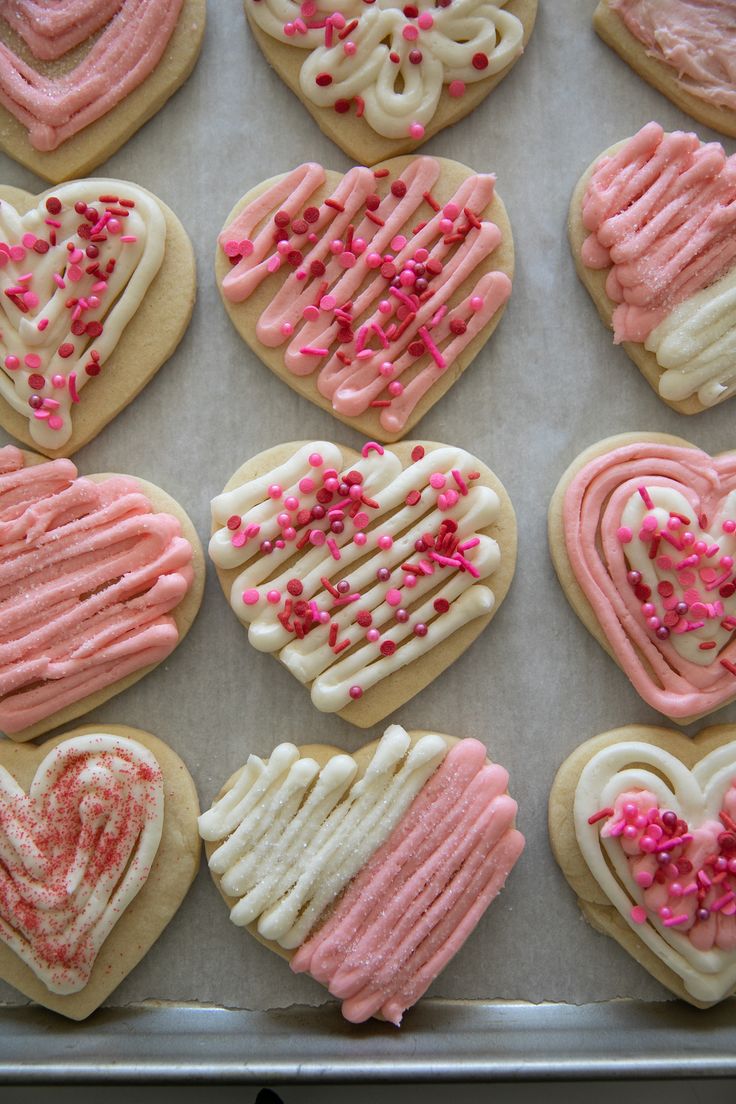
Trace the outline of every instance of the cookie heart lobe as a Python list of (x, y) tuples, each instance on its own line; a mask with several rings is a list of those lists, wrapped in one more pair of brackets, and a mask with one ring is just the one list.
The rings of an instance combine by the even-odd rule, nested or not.
[(265, 762), (253, 754), (199, 821), (214, 879), (231, 908), (230, 919), (288, 958), (295, 972), (308, 972), (342, 1000), (343, 1016), (357, 1023), (379, 1014), (398, 1025), (405, 1010), (415, 1003), (462, 945), (502, 886), (524, 847), (524, 839), (514, 826), (517, 805), (506, 793), (508, 776), (503, 768), (487, 763), (485, 748), (477, 740), (458, 740), (433, 734), (410, 734), (393, 724), (378, 743), (362, 749), (355, 758), (323, 746), (279, 745)]
[(246, 463), (212, 504), (214, 532), (209, 547), (226, 596), (256, 649), (275, 655), (301, 683), (309, 687), (313, 705), (325, 712), (336, 712), (364, 728), (383, 718), (433, 680), (468, 647), (496, 612), (510, 585), (515, 559), (515, 518), (503, 485), (482, 463), (460, 448), (424, 442), (403, 443), (390, 450), (370, 441), (360, 454), (325, 441), (279, 445)]

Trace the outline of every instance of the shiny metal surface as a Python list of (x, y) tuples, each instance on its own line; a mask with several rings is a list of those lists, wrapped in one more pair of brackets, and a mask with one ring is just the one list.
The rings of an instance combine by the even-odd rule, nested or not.
[(37, 1008), (0, 1009), (0, 1083), (168, 1082), (207, 1081), (256, 1083), (354, 1081), (468, 1081), (599, 1078), (723, 1077), (736, 1076), (736, 1002), (730, 1001), (703, 1013), (678, 1002), (644, 1003), (624, 1001), (582, 1006), (468, 1003), (428, 1000), (410, 1014), (410, 1031), (376, 1023), (352, 1029), (333, 1007), (291, 1009), (269, 1013), (177, 1006), (145, 1006), (100, 1011), (81, 1028)]

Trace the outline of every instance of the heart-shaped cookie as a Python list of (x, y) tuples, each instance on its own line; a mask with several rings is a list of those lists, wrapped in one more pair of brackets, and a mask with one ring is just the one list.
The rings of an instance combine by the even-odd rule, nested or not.
[(333, 2), (320, 9), (317, 0), (245, 0), (245, 10), (252, 32), (269, 63), (302, 102), (324, 132), (355, 161), (369, 165), (411, 151), (440, 130), (461, 119), (477, 106), (510, 71), (529, 40), (536, 16), (537, 0), (450, 0), (436, 5), (425, 0), (403, 6), (395, 0), (380, 0), (368, 5), (361, 0), (342, 0), (338, 10)]
[(33, 1000), (75, 1020), (84, 1019), (99, 1006), (148, 951), (176, 912), (198, 870), (200, 846), (197, 831), (198, 802), (194, 784), (184, 764), (168, 746), (152, 735), (126, 726), (85, 726), (56, 737), (39, 748), (0, 742), (0, 821), (3, 831), (3, 850), (0, 862), (0, 977)]
[(508, 591), (515, 566), (516, 526), (513, 508), (503, 485), (487, 467), (460, 448), (428, 442), (407, 442), (385, 449), (370, 441), (359, 454), (344, 446), (322, 441), (279, 445), (254, 457), (240, 468), (212, 504), (213, 533), (209, 549), (224, 591), (257, 650), (272, 653), (309, 690), (313, 704), (323, 712), (335, 712), (360, 727), (370, 727), (406, 702), (437, 677), (466, 650), (494, 616)]
[(589, 740), (577, 749), (560, 768), (550, 795), (549, 815), (553, 852), (592, 926), (614, 938), (657, 979), (682, 998), (699, 1007), (708, 1007), (734, 992), (736, 978), (736, 727), (724, 725), (706, 729), (692, 741), (675, 731), (634, 724)]
[(237, 330), (265, 364), (294, 390), (368, 437), (392, 442), (406, 434), (457, 380), (495, 330), (510, 295), (514, 261), (513, 240), (505, 208), (495, 192), (495, 177), (437, 157), (397, 158), (374, 170), (358, 166), (343, 176), (309, 163), (254, 188), (235, 206), (219, 239), (216, 269), (225, 306)]
[(654, 390), (672, 408), (683, 414), (697, 413), (736, 394), (736, 155), (728, 158), (719, 143), (701, 144), (696, 135), (676, 132), (667, 135), (657, 123), (649, 123), (635, 136), (610, 148), (588, 168), (574, 190), (570, 207), (568, 229), (576, 270), (603, 319)]
[(628, 434), (606, 439), (581, 454), (562, 477), (549, 508), (549, 535), (552, 558), (565, 594), (583, 623), (625, 672), (642, 698), (655, 709), (684, 724), (717, 710), (736, 698), (736, 456), (732, 451), (712, 458), (684, 440), (664, 434)]
[(187, 633), (199, 608), (205, 580), (202, 552), (195, 529), (182, 508), (162, 490), (146, 481), (116, 474), (79, 477), (71, 460), (49, 461), (9, 446), (0, 449), (0, 729), (17, 741), (25, 741), (77, 717), (125, 689), (166, 659)]
[(0, 187), (0, 424), (22, 442), (50, 456), (70, 455), (89, 441), (137, 395), (176, 348), (190, 320), (195, 298), (195, 264), (191, 243), (180, 221), (167, 206), (140, 186), (117, 180), (88, 180), (71, 182), (37, 196), (9, 187)]
[(231, 920), (291, 962), (294, 972), (308, 972), (342, 1000), (342, 1015), (356, 1023), (378, 1015), (398, 1025), (405, 1010), (415, 1003), (462, 945), (505, 882), (525, 843), (515, 826), (516, 804), (507, 794), (508, 772), (487, 762), (485, 747), (480, 742), (405, 730), (394, 724), (376, 741), (351, 756), (326, 745), (279, 745), (265, 762), (255, 755), (228, 781), (212, 808), (199, 821), (214, 881), (231, 909)]
[(191, 73), (199, 53), (204, 32), (206, 0), (56, 0), (52, 6), (32, 0), (5, 0), (0, 6), (0, 147), (18, 162), (53, 183), (86, 174), (112, 154), (165, 104)]
[(733, 52), (736, 21), (731, 3), (691, 3), (681, 0), (674, 4), (663, 4), (657, 0), (600, 0), (592, 19), (597, 34), (611, 47), (642, 77), (693, 118), (726, 135), (736, 138), (736, 78), (733, 67)]

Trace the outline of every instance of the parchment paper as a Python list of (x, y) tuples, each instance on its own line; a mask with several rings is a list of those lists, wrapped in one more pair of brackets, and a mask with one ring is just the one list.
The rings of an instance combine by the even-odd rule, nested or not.
[[(519, 563), (510, 594), (491, 626), (446, 674), (391, 718), (407, 726), (477, 736), (508, 769), (528, 847), (503, 893), (431, 991), (435, 996), (588, 1002), (619, 997), (666, 999), (668, 995), (623, 950), (587, 926), (551, 856), (546, 831), (547, 795), (555, 770), (573, 747), (598, 732), (631, 722), (661, 722), (575, 617), (554, 577), (546, 545), (546, 507), (559, 475), (581, 449), (602, 437), (629, 430), (658, 430), (684, 435), (711, 452), (733, 447), (736, 399), (689, 419), (663, 405), (598, 320), (594, 306), (575, 276), (565, 234), (566, 209), (575, 180), (598, 153), (655, 117), (669, 130), (697, 126), (641, 80), (596, 37), (589, 23), (596, 0), (543, 0), (528, 51), (511, 74), (473, 114), (423, 148), (494, 173), (514, 227), (518, 269), (507, 313), (492, 340), (459, 382), (417, 428), (417, 436), (460, 444), (481, 458), (504, 480), (519, 520)], [(209, 502), (245, 458), (277, 442), (311, 436), (361, 445), (358, 436), (293, 393), (261, 365), (229, 324), (212, 277), (216, 235), (235, 201), (259, 181), (310, 159), (344, 171), (350, 165), (266, 64), (247, 31), (240, 0), (211, 0), (203, 54), (188, 84), (96, 174), (134, 180), (155, 192), (177, 212), (194, 241), (199, 269), (198, 302), (189, 332), (176, 353), (134, 403), (74, 458), (82, 473), (104, 470), (131, 472), (158, 483), (184, 504), (205, 540), (209, 530)], [(378, 736), (385, 725), (365, 733), (314, 710), (305, 692), (283, 667), (250, 647), (210, 571), (202, 612), (184, 644), (151, 675), (83, 720), (137, 725), (168, 741), (187, 762), (205, 806), (250, 750), (267, 754), (280, 740), (337, 742), (349, 751)], [(159, 943), (111, 998), (115, 1005), (155, 998), (257, 1009), (323, 1001), (325, 992), (308, 978), (297, 977), (230, 921), (205, 869)], [(42, 183), (0, 154), (0, 180), (39, 192)], [(718, 722), (736, 720), (736, 705), (713, 715)], [(0, 985), (0, 1001), (16, 1002), (14, 991)], [(702, 139), (719, 138), (700, 126)]]

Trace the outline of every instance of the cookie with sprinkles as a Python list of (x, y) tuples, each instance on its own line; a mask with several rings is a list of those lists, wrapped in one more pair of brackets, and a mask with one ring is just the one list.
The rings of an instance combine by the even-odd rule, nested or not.
[(516, 556), (516, 525), (513, 507), (501, 482), (485, 465), (461, 448), (429, 442), (405, 442), (388, 449), (369, 441), (359, 454), (343, 445), (321, 441), (284, 444), (263, 452), (242, 466), (212, 503), (213, 531), (209, 549), (226, 596), (255, 649), (272, 654), (306, 687), (317, 710), (336, 713), (360, 727), (375, 725), (435, 679), (466, 650), (497, 612), (511, 584)]
[(362, 0), (342, 0), (321, 5), (319, 0), (245, 0), (245, 10), (252, 33), (270, 64), (301, 101), (324, 132), (354, 160), (370, 164), (411, 151), (438, 132), (467, 115), (496, 87), (520, 58), (532, 32), (538, 0), (422, 0), (405, 5), (389, 0), (367, 4)]
[(0, 741), (0, 828), (4, 843), (0, 860), (0, 978), (35, 1002), (74, 1020), (86, 1019), (141, 960), (175, 914), (198, 870), (200, 851), (197, 823), (199, 808), (194, 784), (182, 760), (162, 741), (147, 732), (118, 725), (89, 725), (58, 735), (39, 747)]
[(219, 238), (215, 268), (224, 304), (236, 329), (272, 372), (299, 393), (371, 439), (387, 442), (402, 438), (453, 385), (494, 333), (510, 295), (515, 258), (511, 228), (492, 174), (478, 174), (457, 162), (426, 156), (397, 158), (375, 168), (355, 167), (343, 176), (310, 162), (255, 187), (234, 207)]
[(564, 474), (552, 498), (549, 513), (549, 539), (553, 562), (566, 596), (583, 623), (626, 674), (641, 697), (653, 708), (683, 725), (718, 710), (736, 698), (736, 452), (711, 456), (679, 437), (653, 434), (623, 434), (600, 442), (582, 453)]
[(20, 742), (30, 740), (91, 710), (139, 680), (168, 658), (188, 632), (200, 606), (204, 582), (203, 554), (194, 526), (180, 505), (156, 485), (124, 475), (80, 475), (70, 459), (51, 460), (7, 446), (0, 449), (0, 731)]
[(582, 743), (560, 768), (549, 796), (549, 828), (554, 854), (586, 918), (596, 930), (615, 939), (637, 962), (678, 997), (699, 1008), (708, 1008), (736, 992), (736, 725), (708, 727), (692, 739), (668, 729), (644, 725), (628, 725)]
[(295, 972), (307, 972), (341, 1000), (343, 1017), (357, 1024), (375, 1016), (397, 1024), (460, 949), (504, 885), (525, 844), (515, 825), (517, 804), (507, 793), (508, 773), (489, 761), (480, 741), (406, 730), (392, 724), (379, 740), (349, 755), (332, 746), (280, 744), (266, 760), (254, 755), (230, 778), (211, 808), (198, 819), (213, 878), (230, 909), (230, 920), (287, 960)]
[(206, 0), (53, 0), (4, 0), (0, 5), (0, 149), (46, 180), (54, 183), (87, 174), (108, 158), (152, 116), (188, 78), (198, 58), (205, 28)]
[(175, 350), (188, 325), (195, 300), (196, 276), (192, 245), (178, 218), (160, 199), (139, 186), (122, 180), (76, 180), (35, 196), (15, 188), (0, 186), (0, 425), (25, 444), (52, 457), (71, 455), (98, 434), (140, 391)]

